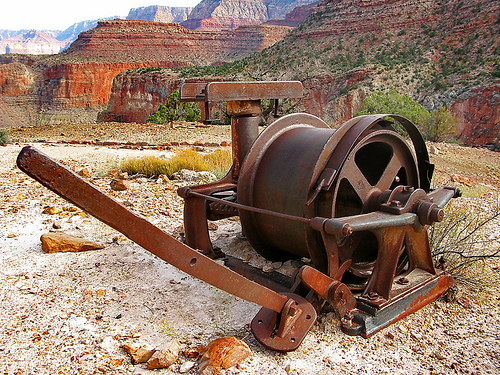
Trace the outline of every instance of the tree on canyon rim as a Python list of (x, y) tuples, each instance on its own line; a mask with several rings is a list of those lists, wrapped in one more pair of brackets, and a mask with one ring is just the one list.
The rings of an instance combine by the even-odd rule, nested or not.
[(178, 90), (173, 90), (167, 99), (165, 105), (159, 105), (158, 111), (148, 117), (147, 121), (148, 123), (165, 124), (171, 124), (176, 121), (187, 121), (191, 122), (200, 120), (201, 116), (201, 111), (196, 103), (192, 102), (188, 102), (180, 103), (180, 94)]

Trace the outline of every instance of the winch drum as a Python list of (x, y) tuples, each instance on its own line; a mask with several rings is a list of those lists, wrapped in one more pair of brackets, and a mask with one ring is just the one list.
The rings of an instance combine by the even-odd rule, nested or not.
[[(417, 161), (410, 147), (389, 122), (380, 117), (373, 119), (359, 137), (353, 141), (349, 140), (349, 131), (353, 130), (355, 124), (347, 122), (344, 129), (334, 130), (317, 117), (306, 114), (292, 114), (279, 119), (261, 133), (250, 150), (241, 169), (238, 184), (238, 202), (247, 206), (259, 207), (289, 215), (307, 218), (319, 217), (336, 218), (367, 213), (377, 210), (381, 192), (402, 184), (420, 188), (420, 181)], [(326, 274), (328, 268), (327, 253), (320, 233), (302, 222), (241, 210), (240, 215), (243, 232), (256, 250), (267, 259), (282, 260), (304, 257), (310, 258), (316, 267)], [(379, 239), (371, 232), (357, 232), (338, 244), (340, 263), (352, 259), (348, 272), (353, 275), (356, 281), (363, 283), (370, 275), (376, 258)], [(335, 174), (330, 185), (318, 191), (317, 187), (325, 171)]]

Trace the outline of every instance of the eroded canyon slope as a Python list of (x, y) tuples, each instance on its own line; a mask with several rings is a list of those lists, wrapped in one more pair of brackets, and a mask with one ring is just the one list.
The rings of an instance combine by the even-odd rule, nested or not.
[[(163, 101), (171, 89), (187, 79), (299, 79), (307, 89), (300, 108), (317, 115), (336, 125), (351, 117), (359, 108), (363, 99), (372, 91), (395, 87), (400, 94), (408, 94), (431, 110), (444, 106), (449, 107), (458, 118), (457, 135), (464, 143), (476, 145), (498, 141), (500, 130), (500, 45), (500, 3), (484, 0), (422, 0), (325, 0), (312, 9), (310, 4), (300, 8), (313, 13), (295, 29), (270, 26), (274, 22), (222, 31), (193, 31), (174, 24), (117, 20), (99, 23), (96, 28), (82, 34), (65, 53), (40, 60), (23, 70), (19, 65), (9, 65), (14, 74), (3, 80), (3, 92), (19, 86), (20, 95), (32, 95), (31, 100), (44, 108), (84, 108), (88, 110), (109, 104), (104, 118), (144, 120)], [(201, 3), (208, 14), (213, 15), (224, 1), (206, 0)], [(298, 8), (287, 16), (289, 21), (299, 13)], [(235, 6), (245, 4), (244, 0), (232, 1)], [(4, 101), (14, 99), (3, 94)], [(240, 8), (235, 14), (245, 14)], [(188, 66), (182, 70), (172, 68)], [(127, 69), (142, 68), (133, 72)], [(18, 82), (12, 76), (20, 77)]]
[[(113, 79), (120, 72), (128, 69), (139, 68), (154, 69), (158, 67), (171, 67), (215, 64), (240, 58), (261, 50), (282, 39), (289, 31), (291, 27), (271, 25), (255, 25), (243, 26), (235, 30), (215, 31), (195, 31), (184, 28), (178, 24), (135, 20), (100, 21), (95, 28), (81, 33), (76, 41), (65, 51), (56, 55), (37, 57), (25, 57), (14, 55), (4, 55), (0, 57), (0, 112), (0, 119), (5, 126), (24, 124), (34, 124), (61, 119), (60, 113), (67, 109), (84, 108), (88, 112), (97, 111), (108, 102)], [(30, 107), (29, 111), (19, 111), (19, 107)], [(39, 111), (39, 115), (30, 115)], [(83, 115), (82, 109), (77, 114)]]
[[(401, 94), (408, 94), (431, 111), (444, 106), (448, 107), (457, 118), (456, 137), (467, 144), (476, 145), (499, 142), (500, 130), (500, 3), (483, 0), (443, 0), (439, 2), (432, 0), (375, 0), (327, 0), (320, 3), (309, 17), (282, 40), (260, 52), (223, 67), (185, 69), (181, 74), (184, 79), (204, 79), (209, 73), (222, 79), (257, 79), (261, 80), (294, 79), (301, 80), (306, 89), (301, 109), (319, 116), (336, 126), (350, 118), (360, 107), (363, 100), (369, 93), (394, 87)], [(171, 84), (172, 78), (161, 72), (153, 72), (151, 76), (138, 78), (144, 85), (132, 86), (130, 77), (118, 76), (111, 97), (109, 111), (125, 118), (139, 115), (137, 100), (131, 108), (124, 99), (128, 96), (141, 97), (142, 87), (152, 88), (150, 82), (157, 80), (161, 85)]]

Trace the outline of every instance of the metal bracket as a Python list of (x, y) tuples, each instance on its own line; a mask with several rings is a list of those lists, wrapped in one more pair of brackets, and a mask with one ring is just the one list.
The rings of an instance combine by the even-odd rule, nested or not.
[(288, 300), (280, 314), (267, 308), (263, 307), (251, 322), (251, 329), (257, 341), (267, 348), (275, 351), (284, 352), (292, 351), (297, 349), (317, 319), (317, 314), (312, 304), (302, 297), (292, 293), (282, 293), (281, 295), (288, 297)]

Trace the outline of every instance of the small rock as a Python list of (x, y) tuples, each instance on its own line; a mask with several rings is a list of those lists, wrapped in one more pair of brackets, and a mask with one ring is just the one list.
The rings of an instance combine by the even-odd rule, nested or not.
[(56, 215), (57, 214), (63, 212), (63, 209), (61, 208), (57, 208), (54, 206), (48, 206), (47, 208), (46, 206), (42, 212), (44, 214)]
[(143, 177), (138, 177), (140, 178), (136, 178), (135, 181), (140, 184), (143, 184), (148, 182), (147, 178)]
[(127, 344), (122, 345), (122, 347), (125, 351), (126, 352), (130, 355), (132, 364), (135, 364), (144, 363), (148, 361), (156, 351), (155, 349), (149, 349), (142, 347), (138, 347), (140, 348), (133, 347)]
[(194, 367), (196, 363), (191, 361), (187, 361), (182, 364), (179, 370), (180, 373), (185, 373), (189, 371)]
[(203, 375), (216, 375), (223, 369), (227, 369), (240, 363), (250, 356), (251, 352), (246, 343), (240, 341), (233, 337), (222, 337), (211, 342), (208, 346), (207, 350), (201, 358), (199, 364), (198, 374)]
[(186, 169), (182, 169), (172, 174), (171, 177), (172, 180), (180, 180), (191, 181), (195, 181), (200, 179), (200, 176), (198, 172)]
[(218, 227), (217, 223), (210, 221), (208, 223), (208, 229), (212, 231), (214, 231), (218, 230)]
[(111, 189), (115, 191), (123, 191), (128, 189), (129, 187), (129, 183), (127, 180), (117, 179), (113, 179), (110, 184)]
[(473, 187), (477, 182), (471, 179), (455, 174), (451, 174), (450, 176), (452, 182), (456, 182), (464, 185), (469, 187)]
[(197, 358), (206, 352), (207, 348), (206, 346), (201, 344), (198, 344), (194, 346), (184, 350), (182, 353), (186, 358)]
[(160, 350), (155, 352), (147, 362), (147, 370), (167, 368), (176, 362), (181, 348), (179, 342), (175, 341), (171, 341), (166, 349)]
[(202, 180), (205, 182), (212, 182), (217, 180), (217, 178), (213, 173), (206, 171), (200, 171), (199, 173), (198, 171), (201, 180)]
[(168, 177), (166, 175), (162, 174), (161, 174), (158, 176), (157, 183), (162, 184), (162, 183), (165, 184), (169, 182), (170, 181)]
[(54, 229), (61, 229), (62, 227), (62, 222), (59, 220), (57, 220), (53, 222), (52, 227)]
[(434, 145), (430, 145), (429, 148), (429, 153), (432, 155), (436, 155), (440, 154), (439, 149)]
[(128, 174), (127, 172), (123, 172), (119, 174), (118, 177), (119, 179), (123, 180), (127, 180), (128, 178)]
[(86, 168), (81, 169), (78, 173), (78, 175), (79, 175), (85, 178), (90, 178), (91, 176), (90, 171)]
[(62, 232), (52, 232), (41, 235), (42, 248), (45, 253), (70, 252), (78, 252), (99, 249), (105, 248), (104, 247), (93, 242), (77, 237), (66, 234)]
[(108, 174), (109, 177), (114, 178), (118, 178), (119, 174), (120, 176), (120, 171), (116, 169), (112, 169), (114, 170), (111, 170)]

